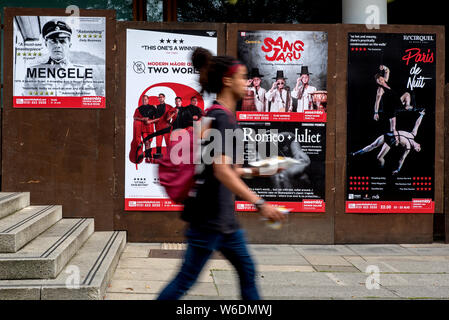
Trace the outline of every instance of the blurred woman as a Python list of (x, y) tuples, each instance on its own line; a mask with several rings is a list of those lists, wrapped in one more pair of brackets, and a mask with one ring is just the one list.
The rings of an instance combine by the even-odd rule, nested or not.
[[(242, 63), (229, 56), (212, 56), (210, 52), (202, 48), (197, 48), (192, 55), (193, 66), (200, 71), (200, 81), (203, 91), (217, 94), (217, 98), (207, 112), (207, 116), (214, 118), (210, 127), (221, 134), (215, 143), (221, 144), (221, 152), (215, 154), (211, 164), (206, 164), (202, 173), (197, 177), (195, 195), (187, 199), (184, 203), (184, 210), (181, 217), (190, 224), (186, 233), (187, 241), (187, 247), (183, 263), (178, 274), (159, 295), (158, 300), (168, 300), (179, 299), (195, 282), (202, 269), (215, 250), (220, 251), (233, 265), (239, 274), (242, 299), (251, 300), (256, 300), (260, 299), (255, 280), (255, 267), (248, 251), (244, 233), (237, 221), (234, 211), (234, 194), (244, 200), (253, 203), (261, 215), (274, 221), (284, 220), (283, 214), (252, 192), (240, 178), (243, 174), (248, 174), (247, 170), (251, 170), (250, 174), (257, 175), (257, 169), (244, 169), (235, 166), (235, 146), (228, 144), (233, 139), (225, 139), (226, 135), (237, 129), (236, 120), (234, 114), (237, 102), (245, 95), (247, 79), (247, 69)], [(215, 134), (214, 140), (218, 138)]]

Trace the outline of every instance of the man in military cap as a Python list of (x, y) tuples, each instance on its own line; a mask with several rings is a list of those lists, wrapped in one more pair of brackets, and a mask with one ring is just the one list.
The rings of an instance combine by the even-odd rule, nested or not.
[(69, 52), (72, 45), (71, 41), (72, 29), (64, 21), (58, 20), (50, 20), (42, 27), (42, 35), (49, 53), (49, 58), (47, 62), (27, 68), (24, 88), (25, 90), (25, 95), (69, 96), (96, 96), (93, 83), (93, 69), (78, 65), (72, 64), (69, 60)]

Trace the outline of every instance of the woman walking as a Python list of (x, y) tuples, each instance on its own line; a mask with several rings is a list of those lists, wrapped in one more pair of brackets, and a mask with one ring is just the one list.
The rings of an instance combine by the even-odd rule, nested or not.
[[(245, 200), (254, 204), (262, 216), (275, 221), (280, 221), (285, 218), (281, 212), (268, 204), (249, 189), (239, 176), (246, 174), (248, 169), (239, 168), (233, 165), (235, 158), (235, 146), (226, 146), (230, 139), (225, 139), (226, 130), (233, 130), (237, 128), (234, 113), (237, 102), (246, 94), (247, 69), (242, 63), (230, 57), (224, 56), (212, 56), (210, 52), (202, 48), (197, 48), (192, 55), (193, 66), (200, 71), (200, 81), (203, 91), (217, 94), (217, 98), (207, 116), (214, 118), (211, 128), (217, 130), (221, 133), (221, 153), (214, 156), (212, 164), (207, 164), (197, 180), (195, 197), (189, 197), (184, 203), (183, 219), (189, 223), (189, 227), (186, 233), (187, 241), (187, 247), (183, 263), (178, 274), (159, 295), (158, 300), (172, 300), (179, 299), (195, 282), (202, 269), (214, 251), (220, 251), (235, 267), (239, 275), (242, 300), (256, 300), (260, 299), (255, 280), (255, 267), (248, 251), (243, 230), (239, 226), (234, 211), (234, 194)], [(257, 175), (256, 169), (251, 169), (253, 175)]]

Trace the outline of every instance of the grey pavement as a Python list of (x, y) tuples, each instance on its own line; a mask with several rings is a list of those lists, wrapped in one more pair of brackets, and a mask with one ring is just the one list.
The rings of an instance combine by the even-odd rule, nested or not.
[[(434, 243), (426, 244), (325, 245), (250, 245), (250, 252), (256, 264), (256, 279), (262, 298), (266, 299), (297, 300), (312, 299), (316, 300), (359, 299), (449, 299), (449, 244)], [(122, 255), (105, 297), (109, 300), (154, 300), (160, 291), (176, 274), (182, 262), (181, 256), (171, 258), (149, 258), (150, 251), (165, 249), (182, 250), (186, 247), (181, 244), (139, 243), (128, 243)], [(222, 259), (214, 259), (209, 261), (201, 273), (197, 282), (182, 299), (189, 300), (230, 300), (239, 299), (239, 287), (237, 274), (229, 262)]]

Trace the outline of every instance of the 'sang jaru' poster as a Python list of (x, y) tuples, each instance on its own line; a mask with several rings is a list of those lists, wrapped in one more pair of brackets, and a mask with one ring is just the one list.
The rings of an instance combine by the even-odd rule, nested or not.
[(199, 75), (191, 63), (191, 55), (196, 47), (200, 46), (216, 54), (217, 50), (217, 33), (213, 30), (206, 31), (196, 30), (147, 30), (127, 29), (126, 40), (126, 134), (125, 161), (125, 210), (144, 211), (180, 211), (183, 207), (172, 202), (165, 193), (164, 189), (158, 182), (157, 160), (166, 152), (166, 147), (172, 131), (173, 111), (175, 107), (186, 106), (193, 106), (203, 109), (211, 104), (213, 96), (201, 96), (198, 80)]
[(347, 145), (346, 212), (413, 213), (434, 213), (434, 165), (435, 143), (436, 57), (436, 34), (371, 33), (348, 33), (348, 88)]
[[(274, 156), (294, 158), (298, 162), (288, 169), (269, 177), (252, 178), (245, 181), (252, 190), (274, 205), (286, 207), (292, 212), (325, 212), (325, 164), (326, 142), (327, 88), (328, 32), (316, 31), (280, 31), (266, 30), (250, 31), (240, 30), (238, 34), (238, 58), (248, 66), (247, 94), (243, 99), (236, 118), (246, 135), (245, 164), (262, 159), (268, 155), (262, 150), (269, 150), (268, 144), (274, 144), (278, 153)], [(241, 201), (236, 201), (236, 211), (250, 211), (255, 209), (251, 204)], [(270, 138), (265, 141), (255, 141), (259, 133), (266, 133)]]
[(15, 16), (13, 22), (13, 78), (14, 82), (13, 93), (13, 107), (20, 108), (106, 108), (105, 66), (106, 60), (106, 17), (82, 17), (34, 16)]

